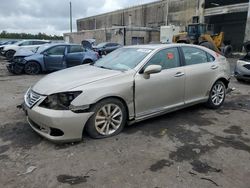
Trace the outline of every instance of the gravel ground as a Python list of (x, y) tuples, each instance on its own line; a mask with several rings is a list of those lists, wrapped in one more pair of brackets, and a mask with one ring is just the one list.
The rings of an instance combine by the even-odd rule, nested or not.
[[(237, 89), (228, 96), (223, 107), (218, 110), (209, 110), (202, 105), (198, 105), (159, 117), (142, 122), (126, 128), (122, 133), (117, 136), (108, 139), (94, 140), (85, 135), (82, 142), (69, 144), (57, 145), (46, 140), (37, 135), (27, 124), (24, 113), (15, 107), (22, 102), (23, 96), (28, 87), (45, 75), (31, 76), (24, 75), (16, 76), (9, 74), (5, 67), (6, 61), (0, 58), (0, 171), (0, 187), (52, 187), (98, 187), (116, 188), (121, 187), (127, 188), (142, 187), (156, 188), (191, 187), (207, 187), (248, 188), (250, 183), (250, 84), (244, 83), (239, 83), (233, 78), (230, 86)], [(233, 68), (236, 59), (229, 59)]]

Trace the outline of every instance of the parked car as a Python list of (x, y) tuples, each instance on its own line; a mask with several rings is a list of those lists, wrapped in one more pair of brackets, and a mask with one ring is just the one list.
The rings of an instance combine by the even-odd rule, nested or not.
[(19, 41), (13, 40), (9, 41), (6, 41), (1, 43), (0, 46), (0, 56), (2, 53), (2, 51), (5, 46), (14, 44), (18, 42)]
[(40, 46), (44, 44), (51, 43), (51, 41), (45, 40), (24, 40), (20, 41), (11, 45), (8, 45), (4, 47), (2, 51), (2, 55), (6, 57), (8, 60), (12, 58), (13, 58), (14, 54), (20, 49), (26, 49), (33, 50)]
[(33, 75), (41, 72), (50, 71), (55, 71), (59, 70), (78, 65), (94, 62), (97, 60), (99, 55), (93, 51), (88, 49), (84, 49), (81, 45), (73, 44), (67, 44), (56, 44), (44, 45), (38, 48), (37, 51), (32, 52), (26, 50), (22, 53), (18, 52), (14, 57), (12, 62), (7, 65), (8, 70), (13, 73), (18, 74), (22, 73), (23, 71), (27, 74)]
[(25, 102), (24, 107), (28, 117), (28, 121), (30, 125), (36, 132), (50, 140), (55, 141), (64, 141), (81, 140), (83, 131), (86, 130), (89, 135), (94, 138), (103, 138), (112, 136), (121, 132), (126, 123), (130, 124), (192, 105), (199, 103), (206, 103), (208, 107), (216, 109), (220, 107), (224, 101), (230, 78), (230, 69), (226, 58), (204, 47), (184, 44), (168, 44), (164, 45), (143, 45), (123, 47), (100, 59), (96, 63), (88, 65), (84, 65), (56, 72), (46, 76), (29, 89), (24, 97)]
[(96, 46), (93, 47), (94, 50), (100, 54), (98, 55), (105, 55), (117, 49), (122, 47), (123, 46), (117, 43), (113, 43), (105, 42), (103, 43), (101, 43)]
[(247, 53), (242, 59), (238, 60), (236, 64), (234, 73), (235, 77), (238, 81), (250, 81), (250, 42), (246, 42), (248, 43), (245, 43), (244, 47)]
[(95, 44), (96, 40), (94, 39), (86, 39), (81, 42), (83, 47), (86, 48), (93, 50), (93, 46), (95, 46)]

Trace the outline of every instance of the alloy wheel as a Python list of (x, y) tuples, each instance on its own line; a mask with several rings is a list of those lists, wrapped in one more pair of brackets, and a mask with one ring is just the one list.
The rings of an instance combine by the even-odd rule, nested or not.
[(117, 130), (118, 130), (122, 123), (123, 117), (122, 109), (117, 105), (115, 104), (106, 104), (98, 111), (95, 117), (95, 127), (98, 133), (105, 136), (108, 136), (112, 134)]
[(212, 90), (211, 99), (212, 103), (217, 106), (219, 106), (224, 100), (225, 96), (225, 92), (224, 87), (221, 83), (216, 83), (218, 84), (215, 84)]

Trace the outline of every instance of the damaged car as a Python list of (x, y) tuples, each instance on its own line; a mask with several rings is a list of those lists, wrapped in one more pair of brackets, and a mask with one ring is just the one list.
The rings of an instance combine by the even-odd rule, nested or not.
[(17, 74), (25, 73), (30, 75), (34, 75), (43, 72), (47, 72), (56, 71), (67, 68), (83, 64), (91, 63), (96, 61), (100, 57), (97, 53), (89, 49), (84, 49), (81, 45), (75, 44), (68, 44), (62, 43), (64, 44), (50, 44), (41, 46), (37, 50), (33, 51), (23, 50), (16, 53), (13, 59), (7, 66), (8, 70), (12, 73)]
[(28, 40), (23, 40), (19, 41), (16, 43), (9, 45), (5, 46), (2, 50), (2, 55), (6, 57), (9, 60), (11, 60), (16, 52), (21, 49), (24, 49), (33, 50), (42, 45), (47, 44), (52, 42), (48, 40), (36, 40), (30, 39)]
[(244, 44), (244, 47), (247, 53), (244, 57), (238, 60), (236, 64), (234, 73), (235, 77), (238, 81), (250, 81), (250, 41)]
[(23, 107), (27, 115), (27, 119), (32, 129), (47, 139), (58, 142), (78, 141), (82, 139), (83, 132), (85, 131), (93, 138), (106, 138), (120, 133), (126, 124), (131, 124), (199, 103), (205, 103), (209, 108), (216, 109), (222, 105), (225, 99), (230, 77), (230, 68), (226, 58), (204, 47), (185, 44), (161, 44), (157, 45), (147, 45), (129, 46), (121, 48), (100, 59), (93, 64), (83, 65), (67, 69), (50, 74), (44, 77), (33, 86), (28, 89), (24, 97), (25, 102)]

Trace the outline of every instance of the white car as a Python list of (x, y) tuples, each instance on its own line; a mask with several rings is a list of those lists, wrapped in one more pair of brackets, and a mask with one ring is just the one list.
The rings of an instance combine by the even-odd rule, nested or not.
[(51, 41), (45, 40), (23, 40), (21, 41), (20, 41), (14, 44), (5, 46), (2, 51), (2, 55), (6, 57), (7, 59), (11, 59), (14, 55), (16, 52), (17, 51), (21, 49), (25, 49), (32, 50), (38, 47), (39, 47), (44, 44), (51, 43)]

